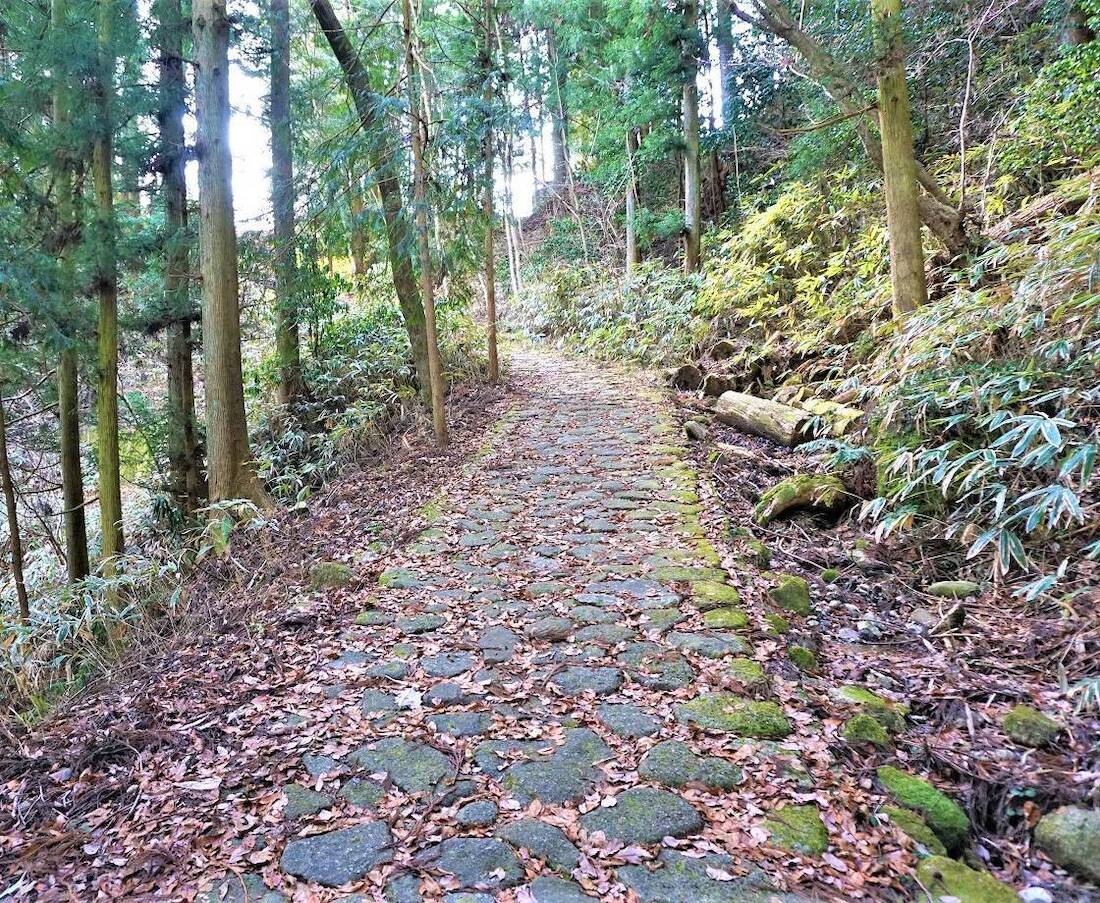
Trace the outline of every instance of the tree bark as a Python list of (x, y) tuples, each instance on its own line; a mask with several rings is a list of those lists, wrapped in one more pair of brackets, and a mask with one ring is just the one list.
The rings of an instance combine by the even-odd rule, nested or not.
[(558, 54), (556, 40), (552, 30), (547, 30), (547, 39), (551, 76), (551, 89), (554, 95), (551, 99), (552, 146), (553, 161), (552, 188), (559, 197), (564, 194), (568, 181), (568, 123), (565, 99), (565, 86), (566, 76)]
[[(873, 164), (882, 172), (883, 156), (881, 144), (872, 132), (868, 116), (870, 110), (855, 81), (815, 38), (803, 29), (793, 17), (782, 0), (753, 0), (758, 16), (749, 15), (735, 5), (730, 10), (740, 19), (781, 38), (802, 55), (814, 79), (839, 107), (844, 116), (852, 121), (853, 127)], [(973, 243), (964, 230), (960, 213), (931, 175), (918, 163), (916, 167), (917, 179), (927, 194), (921, 194), (918, 201), (921, 219), (953, 255), (965, 254), (972, 249)]]
[[(66, 548), (65, 555), (67, 574), (71, 583), (88, 577), (90, 568), (85, 518), (83, 476), (81, 463), (78, 388), (78, 364), (75, 343), (75, 279), (74, 244), (79, 227), (75, 211), (73, 164), (69, 135), (72, 101), (72, 87), (68, 72), (58, 71), (52, 89), (53, 122), (56, 138), (54, 173), (57, 201), (58, 237), (56, 244), (59, 261), (60, 305), (64, 321), (61, 326), (63, 344), (57, 370), (60, 464), (63, 488), (63, 523)], [(70, 26), (67, 0), (51, 0), (51, 30), (54, 35), (66, 34)]]
[(15, 586), (20, 621), (24, 626), (30, 623), (30, 611), (23, 570), (23, 553), (14, 486), (8, 454), (8, 446), (6, 428), (6, 415), (2, 398), (0, 398), (0, 475), (5, 503), (11, 553), (12, 578)]
[(1064, 34), (1064, 44), (1075, 46), (1089, 43), (1096, 38), (1095, 30), (1090, 27), (1087, 14), (1079, 5), (1073, 4), (1069, 9), (1066, 19), (1066, 26)]
[(168, 429), (167, 444), (170, 490), (177, 503), (185, 513), (193, 512), (206, 496), (206, 489), (197, 437), (192, 354), (192, 312), (189, 295), (189, 246), (185, 170), (186, 154), (184, 124), (187, 87), (183, 69), (182, 46), (188, 24), (183, 17), (180, 0), (158, 0), (154, 11), (158, 20), (159, 70), (159, 149), (165, 212), (165, 259), (164, 298), (167, 322), (166, 358), (168, 398)]
[(786, 446), (792, 447), (811, 438), (803, 433), (803, 427), (813, 416), (806, 411), (774, 401), (743, 393), (726, 391), (708, 408), (719, 421), (747, 433), (764, 437)]
[(275, 249), (276, 351), (279, 373), (278, 400), (280, 404), (292, 404), (304, 394), (300, 352), (296, 278), (296, 254), (291, 112), (290, 107), (290, 28), (288, 0), (270, 0), (271, 50), (270, 124), (272, 147), (272, 163), (271, 184)]
[(492, 46), (493, 12), (492, 0), (483, 0), (483, 41), (481, 62), (484, 81), (483, 88), (483, 100), (485, 115), (485, 129), (482, 146), (484, 170), (482, 194), (482, 210), (485, 223), (484, 250), (484, 276), (486, 299), (489, 379), (494, 385), (500, 381), (497, 341), (495, 267), (494, 242), (494, 192), (493, 175), (494, 153), (493, 126), (493, 81)]
[(717, 12), (715, 22), (714, 34), (718, 55), (721, 96), (722, 126), (727, 129), (731, 128), (734, 116), (734, 92), (732, 82), (733, 51), (732, 18), (730, 7), (730, 0), (717, 0)]
[(101, 523), (101, 554), (106, 575), (114, 573), (114, 559), (123, 551), (123, 538), (119, 452), (118, 380), (118, 286), (113, 185), (113, 146), (112, 103), (114, 84), (113, 22), (115, 11), (114, 0), (98, 0), (97, 53), (95, 86), (96, 118), (92, 155), (92, 171), (95, 197), (94, 230), (93, 240), (96, 291), (98, 298), (97, 371), (97, 426), (98, 482)]
[(682, 104), (684, 152), (684, 270), (688, 273), (698, 272), (701, 264), (701, 206), (698, 91), (696, 81), (698, 70), (697, 48), (698, 44), (697, 6), (696, 0), (685, 0), (682, 45), (683, 99)]
[(342, 70), (363, 128), (375, 138), (369, 151), (371, 167), (375, 174), (387, 236), (388, 253), (393, 283), (409, 337), (414, 364), (422, 396), (427, 401), (430, 397), (430, 375), (425, 315), (412, 264), (411, 251), (415, 244), (403, 206), (400, 186), (401, 172), (396, 155), (395, 142), (384, 122), (384, 110), (377, 95), (371, 90), (368, 76), (357, 54), (340, 24), (328, 0), (310, 0), (311, 8)]
[(353, 276), (365, 276), (367, 269), (367, 244), (363, 230), (362, 218), (365, 207), (361, 187), (357, 179), (353, 174), (349, 174), (349, 207), (350, 213), (349, 236), (349, 250), (352, 258)]
[(638, 200), (636, 172), (634, 162), (638, 147), (638, 140), (637, 131), (632, 127), (628, 127), (626, 134), (627, 182), (625, 197), (626, 210), (625, 219), (626, 241), (626, 272), (628, 277), (632, 274), (635, 268), (642, 261), (637, 239), (636, 224), (636, 211)]
[(439, 350), (435, 314), (433, 273), (429, 237), (429, 223), (427, 189), (427, 176), (424, 155), (427, 142), (427, 120), (421, 113), (420, 95), (421, 85), (420, 71), (415, 50), (415, 34), (411, 0), (402, 0), (402, 14), (404, 31), (413, 163), (415, 220), (417, 244), (428, 347), (428, 359), (433, 427), (437, 447), (447, 447), (449, 440), (445, 406), (445, 390)]
[(203, 342), (210, 499), (215, 502), (243, 497), (266, 509), (272, 505), (255, 472), (248, 441), (241, 359), (237, 241), (233, 212), (231, 159), (228, 132), (230, 112), (228, 74), (229, 25), (224, 0), (195, 0), (193, 7), (194, 54), (197, 62), (196, 88), (197, 152), (199, 163), (200, 262), (203, 285)]
[(901, 27), (901, 0), (871, 0), (878, 57), (878, 102), (889, 237), (894, 316), (900, 319), (927, 302), (927, 294), (910, 115), (904, 64), (904, 48)]

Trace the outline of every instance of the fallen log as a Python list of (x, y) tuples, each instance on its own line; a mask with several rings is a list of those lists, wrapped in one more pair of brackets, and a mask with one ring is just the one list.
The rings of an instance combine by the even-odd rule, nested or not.
[(810, 412), (784, 404), (744, 393), (728, 391), (720, 396), (710, 409), (713, 416), (721, 422), (747, 433), (764, 437), (784, 445), (792, 447), (811, 438), (803, 432), (803, 427), (813, 416)]

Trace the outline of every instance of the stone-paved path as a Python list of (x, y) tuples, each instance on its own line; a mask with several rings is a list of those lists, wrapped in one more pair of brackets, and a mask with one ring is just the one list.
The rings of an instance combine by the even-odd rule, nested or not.
[[(748, 621), (700, 521), (695, 479), (658, 395), (633, 380), (548, 356), (520, 354), (512, 361), (515, 380), (528, 391), (505, 417), (479, 458), (429, 510), (431, 523), (364, 597), (364, 611), (347, 631), (341, 653), (299, 688), (285, 718), (286, 749), (302, 751), (283, 793), (272, 795), (262, 822), (285, 821), (288, 839), (266, 868), (299, 898), (339, 896), (331, 887), (364, 895), (353, 899), (477, 901), (499, 899), (556, 903), (597, 899), (709, 903), (809, 899), (784, 892), (758, 864), (761, 845), (794, 853), (819, 854), (828, 838), (810, 792), (801, 806), (766, 803), (763, 782), (805, 782), (797, 751), (783, 743), (811, 717), (776, 701), (750, 647)], [(266, 888), (260, 869), (219, 883), (210, 898), (284, 899)], [(741, 765), (773, 757), (757, 776)]]

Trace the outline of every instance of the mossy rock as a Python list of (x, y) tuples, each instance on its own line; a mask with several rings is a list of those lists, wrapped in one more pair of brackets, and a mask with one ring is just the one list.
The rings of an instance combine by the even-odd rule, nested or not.
[(797, 645), (789, 647), (788, 656), (791, 661), (799, 670), (807, 672), (814, 672), (818, 670), (819, 666), (818, 660), (813, 651), (806, 647)]
[(1002, 724), (1005, 731), (1012, 740), (1022, 745), (1039, 748), (1051, 744), (1062, 730), (1062, 725), (1050, 717), (1027, 705), (1016, 705), (1006, 715)]
[(905, 718), (909, 712), (909, 708), (906, 704), (892, 702), (862, 687), (854, 685), (845, 685), (831, 691), (831, 695), (839, 701), (857, 706), (873, 717), (892, 734), (905, 730)]
[(782, 480), (763, 494), (754, 509), (753, 520), (762, 527), (789, 511), (810, 508), (832, 513), (839, 511), (848, 504), (849, 496), (843, 483), (834, 475), (796, 474)]
[(736, 588), (723, 582), (715, 581), (703, 581), (692, 584), (692, 595), (695, 606), (701, 610), (736, 605), (740, 602), (740, 594)]
[(422, 585), (421, 579), (412, 571), (400, 568), (392, 568), (381, 573), (378, 579), (379, 585), (386, 588), (397, 589), (405, 589), (416, 588)]
[(980, 591), (980, 585), (972, 581), (962, 580), (946, 580), (933, 583), (926, 588), (927, 593), (937, 597), (959, 599), (978, 595)]
[(790, 624), (788, 620), (782, 616), (777, 614), (772, 613), (765, 615), (765, 620), (768, 625), (768, 632), (780, 635), (787, 634), (790, 630)]
[(329, 588), (338, 588), (346, 586), (351, 582), (352, 574), (350, 567), (342, 562), (332, 561), (324, 561), (315, 563), (310, 572), (310, 589), (314, 591)]
[(944, 844), (949, 853), (955, 854), (965, 846), (969, 834), (970, 824), (968, 817), (955, 801), (926, 781), (891, 766), (880, 766), (876, 771), (878, 779), (889, 794), (904, 807), (920, 813), (931, 828)]
[(722, 582), (725, 578), (725, 572), (721, 569), (710, 567), (666, 566), (656, 568), (654, 572), (655, 579), (662, 582), (686, 582), (694, 584), (705, 582)]
[(734, 607), (713, 608), (704, 613), (704, 622), (708, 628), (742, 629), (748, 626), (748, 616), (742, 609)]
[(922, 855), (922, 850), (926, 851), (923, 855), (945, 856), (947, 851), (942, 842), (920, 816), (909, 810), (893, 806), (885, 806), (882, 811), (889, 817), (891, 822), (911, 839), (918, 847), (917, 854)]
[(394, 615), (389, 613), (371, 609), (366, 611), (360, 612), (356, 617), (354, 623), (359, 626), (376, 626), (385, 625), (393, 623), (395, 619)]
[(843, 739), (850, 743), (870, 743), (879, 748), (887, 748), (892, 745), (889, 734), (879, 721), (869, 714), (859, 713), (850, 718), (844, 725), (841, 732)]
[(742, 657), (731, 660), (729, 664), (730, 673), (740, 683), (748, 688), (758, 687), (767, 683), (766, 672), (760, 663), (752, 659)]
[(745, 541), (745, 548), (751, 553), (753, 562), (759, 567), (766, 568), (770, 566), (772, 557), (772, 553), (769, 547), (762, 541), (755, 539), (749, 539)]
[(772, 599), (783, 609), (799, 615), (809, 615), (811, 611), (809, 595), (809, 588), (806, 580), (798, 576), (781, 574), (776, 576), (779, 582), (770, 588), (769, 592)]
[(828, 568), (821, 571), (820, 578), (824, 583), (831, 584), (833, 583), (838, 579), (840, 575), (838, 570), (834, 568)]
[(987, 873), (974, 870), (959, 862), (942, 856), (933, 856), (923, 860), (917, 867), (917, 878), (935, 901), (948, 896), (962, 903), (1019, 903), (1020, 897), (1012, 888), (1000, 882)]
[(1035, 842), (1055, 864), (1100, 885), (1100, 810), (1074, 806), (1065, 806), (1043, 816), (1036, 827)]
[(792, 727), (778, 703), (756, 701), (733, 694), (720, 692), (703, 694), (687, 703), (674, 706), (675, 717), (683, 723), (694, 724), (707, 731), (732, 734), (741, 737), (761, 739), (781, 739), (792, 733)]
[(808, 805), (801, 806), (787, 806), (774, 812), (764, 820), (763, 826), (769, 833), (772, 844), (789, 851), (806, 855), (819, 856), (828, 848), (828, 833), (816, 806)]

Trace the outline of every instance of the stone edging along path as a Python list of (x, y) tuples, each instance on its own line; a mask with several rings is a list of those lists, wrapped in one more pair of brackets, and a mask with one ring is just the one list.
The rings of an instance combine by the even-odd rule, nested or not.
[[(279, 791), (254, 801), (248, 818), (261, 838), (232, 874), (215, 882), (208, 899), (516, 900), (521, 901), (641, 900), (711, 903), (823, 899), (891, 899), (925, 853), (921, 883), (950, 889), (948, 871), (969, 830), (966, 817), (948, 797), (903, 771), (864, 772), (834, 756), (840, 723), (814, 707), (782, 638), (783, 624), (810, 612), (806, 582), (780, 580), (768, 611), (741, 604), (737, 566), (712, 544), (695, 477), (660, 396), (631, 377), (539, 352), (522, 352), (512, 360), (518, 383), (529, 389), (497, 427), (489, 444), (430, 510), (431, 523), (362, 593), (362, 611), (340, 639), (338, 653), (293, 690), (267, 703), (285, 732), (282, 748), (295, 758)], [(903, 707), (861, 688), (836, 688), (837, 702), (883, 744), (905, 719)]]

